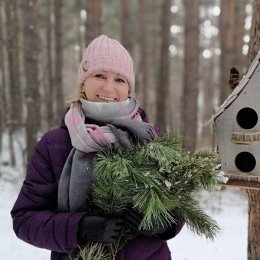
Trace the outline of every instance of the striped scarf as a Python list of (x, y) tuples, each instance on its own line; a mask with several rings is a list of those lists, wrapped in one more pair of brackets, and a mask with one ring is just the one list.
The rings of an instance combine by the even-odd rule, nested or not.
[(139, 107), (138, 102), (134, 99), (128, 99), (125, 101), (114, 103), (105, 103), (101, 102), (97, 103), (81, 99), (81, 103), (76, 103), (72, 104), (70, 109), (65, 117), (65, 124), (67, 125), (72, 143), (73, 147), (80, 151), (87, 153), (91, 152), (95, 152), (101, 149), (105, 146), (113, 143), (118, 142), (118, 140), (111, 130), (109, 126), (100, 126), (92, 124), (85, 124), (85, 117), (93, 119), (102, 123), (102, 124), (111, 122), (114, 120), (132, 119), (133, 120), (142, 121), (140, 114), (137, 112)]
[[(138, 111), (139, 105), (135, 99), (132, 98), (125, 101), (114, 103), (96, 103), (81, 99), (80, 103), (76, 103), (72, 104), (65, 117), (65, 123), (68, 128), (73, 148), (70, 153), (64, 165), (59, 183), (58, 192), (58, 210), (63, 211), (79, 212), (84, 211), (86, 204), (86, 199), (90, 189), (91, 184), (94, 180), (93, 167), (93, 160), (95, 153), (106, 146), (113, 144), (121, 145), (129, 149), (134, 140), (140, 143), (152, 140), (156, 135), (154, 128), (149, 124), (143, 121)], [(100, 123), (99, 125), (85, 123), (86, 118), (92, 119)]]

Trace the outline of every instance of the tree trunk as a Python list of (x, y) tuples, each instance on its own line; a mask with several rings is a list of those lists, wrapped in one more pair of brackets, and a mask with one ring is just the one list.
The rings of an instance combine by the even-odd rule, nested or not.
[(37, 27), (36, 18), (34, 15), (34, 9), (37, 1), (21, 1), (21, 7), (23, 23), (24, 55), (24, 61), (26, 84), (26, 106), (27, 110), (26, 127), (27, 156), (28, 161), (29, 160), (35, 145), (37, 137), (37, 131), (39, 126), (40, 118), (39, 92), (38, 67), (38, 51), (39, 42), (37, 36)]
[[(0, 154), (2, 151), (2, 137), (5, 130), (4, 127), (7, 121), (7, 101), (6, 103), (7, 98), (6, 93), (6, 80), (5, 75), (6, 71), (5, 66), (4, 47), (4, 32), (3, 34), (4, 27), (4, 23), (2, 15), (2, 11), (0, 11), (0, 100), (1, 98), (0, 107)], [(4, 9), (3, 8), (3, 3), (1, 0), (0, 5), (0, 10)]]
[(170, 34), (170, 12), (171, 0), (163, 0), (162, 4), (161, 23), (161, 40), (160, 55), (160, 59), (159, 63), (160, 63), (156, 93), (156, 122), (160, 127), (164, 134), (167, 130), (167, 120), (166, 118), (168, 106), (169, 82), (169, 56)]
[(55, 118), (55, 123), (58, 124), (60, 123), (62, 114), (64, 113), (64, 108), (65, 106), (64, 101), (64, 97), (62, 83), (62, 71), (63, 65), (62, 60), (62, 47), (63, 49), (62, 42), (62, 19), (61, 14), (62, 8), (62, 4), (61, 0), (54, 0), (54, 9), (55, 23), (54, 27), (55, 39), (55, 73), (54, 77), (55, 97), (56, 101)]
[(51, 128), (54, 124), (54, 108), (53, 110), (54, 97), (53, 75), (52, 70), (53, 72), (52, 52), (52, 24), (51, 20), (52, 12), (52, 2), (51, 0), (47, 0), (47, 21), (46, 38), (47, 58), (47, 75), (48, 79), (47, 83), (46, 98), (44, 98), (46, 106), (47, 112), (48, 129), (49, 128)]
[(220, 44), (221, 48), (220, 65), (221, 71), (220, 94), (220, 104), (222, 104), (231, 92), (228, 82), (229, 82), (230, 70), (235, 64), (233, 63), (234, 43), (234, 37), (235, 23), (234, 25), (235, 17), (235, 5), (237, 0), (231, 0), (227, 1), (225, 0), (221, 0), (221, 6), (220, 23), (219, 27), (220, 31)]
[(121, 41), (123, 46), (128, 50), (131, 55), (133, 54), (134, 40), (134, 30), (133, 19), (132, 12), (133, 14), (132, 7), (132, 1), (121, 0)]
[(260, 227), (260, 216), (259, 218), (260, 210), (260, 199), (259, 201), (260, 195), (260, 191), (258, 190), (247, 190), (247, 192), (249, 200), (249, 204), (248, 215), (249, 213), (248, 220), (248, 260), (259, 260), (260, 258), (260, 243), (259, 239)]
[[(204, 76), (203, 85), (203, 98), (202, 119), (202, 123), (207, 122), (211, 117), (213, 113), (214, 115), (214, 106), (213, 102), (214, 98), (215, 78), (214, 71), (215, 73), (216, 63), (216, 57), (214, 54), (208, 61), (204, 61), (206, 65), (202, 66), (202, 71), (207, 72)], [(201, 146), (204, 147), (212, 147), (213, 143), (213, 138), (210, 127), (206, 126), (208, 127), (202, 127), (201, 140)], [(213, 42), (212, 50), (214, 50), (214, 44)]]
[(234, 36), (233, 40), (234, 44), (233, 53), (233, 63), (236, 68), (237, 68), (241, 75), (245, 73), (246, 65), (246, 57), (247, 56), (242, 53), (242, 49), (244, 42), (243, 43), (243, 38), (246, 32), (245, 27), (245, 20), (246, 16), (245, 7), (247, 3), (247, 0), (238, 0), (240, 1), (235, 1), (235, 11), (234, 20), (235, 18), (234, 25)]
[[(259, 218), (260, 210), (260, 190), (247, 190), (248, 198), (249, 198), (248, 217), (248, 260), (256, 260), (260, 259), (260, 242), (259, 238), (260, 230), (260, 216)], [(252, 62), (254, 58), (260, 49), (260, 26), (259, 28), (260, 20), (260, 0), (254, 0), (254, 10), (250, 35), (250, 49), (249, 53), (250, 61)]]
[[(209, 49), (213, 55), (208, 59), (202, 58), (200, 66), (200, 72), (201, 77), (200, 80), (201, 86), (200, 92), (203, 96), (203, 100), (199, 107), (199, 112), (200, 134), (200, 136), (198, 132), (197, 140), (198, 148), (214, 148), (215, 137), (212, 134), (212, 130), (210, 126), (204, 127), (204, 123), (208, 121), (214, 113), (214, 109), (216, 97), (216, 91), (219, 87), (219, 75), (218, 77), (219, 69), (219, 62), (219, 58), (214, 52), (219, 45), (219, 35), (212, 36), (210, 39), (205, 38), (205, 36), (201, 35), (202, 36), (200, 48), (203, 49)], [(204, 8), (210, 9), (218, 4), (216, 0), (212, 1), (203, 1)], [(210, 11), (204, 19), (212, 19), (212, 15)], [(213, 21), (214, 25), (219, 25), (218, 21), (219, 19), (219, 15), (217, 19), (216, 17)], [(239, 4), (241, 0), (238, 1)], [(241, 52), (242, 54), (242, 47)]]
[(77, 14), (75, 18), (76, 20), (76, 36), (78, 47), (79, 45), (77, 60), (78, 63), (76, 64), (80, 64), (82, 56), (82, 53), (85, 47), (84, 45), (85, 35), (83, 40), (82, 33), (84, 36), (85, 31), (83, 32), (81, 32), (82, 21), (81, 16), (82, 5), (81, 0), (76, 0), (75, 3), (75, 10), (76, 14)]
[(140, 30), (139, 34), (140, 50), (140, 66), (141, 80), (139, 85), (139, 89), (142, 90), (142, 106), (146, 111), (148, 108), (148, 93), (147, 88), (148, 90), (147, 73), (147, 49), (146, 20), (146, 4), (145, 0), (139, 0), (138, 3), (138, 10), (139, 26)]
[(190, 1), (188, 0), (184, 0), (185, 10), (185, 34), (184, 51), (185, 55), (184, 60), (184, 84), (182, 98), (182, 133), (184, 137), (184, 147), (186, 150), (193, 151), (196, 149), (197, 129), (197, 114), (198, 108), (197, 104), (198, 94), (199, 72), (199, 0)]
[(221, 105), (231, 92), (231, 90), (228, 83), (230, 74), (230, 70), (234, 65), (242, 75), (245, 72), (246, 58), (242, 53), (243, 39), (245, 32), (244, 24), (245, 20), (245, 6), (247, 2), (246, 0), (232, 0), (228, 1), (222, 0), (221, 3), (221, 10), (219, 29), (220, 27), (220, 41), (221, 51), (220, 62), (221, 66), (220, 99), (220, 103)]
[(14, 64), (13, 64), (15, 72), (15, 80), (17, 81), (16, 86), (15, 102), (17, 103), (16, 105), (16, 109), (19, 109), (20, 113), (18, 113), (17, 117), (18, 127), (16, 128), (20, 128), (22, 123), (23, 107), (23, 99), (21, 83), (20, 84), (21, 78), (21, 74), (20, 53), (20, 32), (21, 34), (20, 22), (18, 16), (18, 6), (17, 1), (19, 0), (12, 0), (13, 10), (13, 29), (15, 33), (14, 34), (13, 41), (15, 42), (14, 45)]
[(87, 10), (86, 29), (86, 46), (96, 37), (101, 34), (101, 26), (102, 28), (101, 20), (101, 16), (102, 12), (101, 7), (101, 1), (93, 0), (89, 0), (91, 1), (86, 1), (87, 6), (86, 10)]
[(249, 54), (249, 58), (250, 62), (253, 61), (258, 52), (260, 48), (260, 26), (259, 28), (260, 20), (260, 0), (254, 0), (254, 7), (253, 5), (254, 11), (252, 19), (252, 24), (250, 34)]
[(13, 140), (14, 134), (16, 129), (20, 128), (21, 124), (22, 112), (22, 104), (20, 83), (20, 72), (18, 54), (18, 36), (19, 32), (18, 30), (17, 15), (16, 0), (9, 1), (5, 0), (4, 2), (6, 22), (5, 26), (6, 28), (6, 36), (7, 52), (9, 83), (8, 90), (9, 88), (8, 103), (9, 105), (7, 109), (9, 110), (8, 116), (9, 138), (10, 156), (11, 166), (15, 168), (16, 164), (13, 144)]
[(156, 110), (156, 101), (157, 97), (156, 90), (158, 82), (159, 69), (160, 65), (159, 61), (160, 59), (161, 33), (160, 22), (162, 10), (161, 5), (161, 1), (156, 0), (146, 1), (146, 5), (147, 9), (146, 11), (148, 23), (147, 24), (147, 53), (148, 51), (147, 58), (147, 70), (148, 75), (147, 80), (147, 85), (146, 88), (150, 89), (147, 93), (147, 105), (149, 108), (149, 117), (151, 121), (155, 122)]
[(18, 36), (17, 38), (18, 32), (18, 26), (16, 18), (17, 17), (16, 10), (16, 1), (14, 0), (10, 1), (6, 0), (4, 1), (5, 7), (6, 25), (6, 34), (7, 40), (6, 38), (7, 50), (8, 63), (9, 77), (9, 96), (13, 102), (8, 103), (10, 104), (9, 110), (10, 108), (10, 113), (9, 122), (11, 126), (14, 130), (20, 127), (21, 123), (22, 100), (21, 89), (19, 84), (20, 80), (20, 71), (19, 64), (17, 64), (18, 50)]

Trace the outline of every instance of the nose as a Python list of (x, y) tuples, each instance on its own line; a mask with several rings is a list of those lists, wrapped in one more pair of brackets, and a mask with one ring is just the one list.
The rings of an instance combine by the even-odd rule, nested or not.
[(108, 78), (105, 82), (105, 83), (103, 88), (108, 91), (114, 91), (114, 81)]

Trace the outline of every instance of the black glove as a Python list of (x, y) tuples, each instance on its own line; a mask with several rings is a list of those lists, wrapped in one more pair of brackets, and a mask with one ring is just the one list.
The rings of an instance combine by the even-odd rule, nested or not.
[(95, 215), (97, 216), (86, 216), (81, 219), (79, 223), (78, 232), (78, 244), (81, 245), (85, 244), (88, 241), (106, 243), (111, 243), (115, 242), (118, 237), (121, 233), (125, 225), (124, 221), (121, 218), (117, 217), (99, 216)]
[(167, 229), (168, 228), (161, 225), (155, 223), (151, 229), (147, 230), (139, 230), (138, 228), (143, 218), (143, 215), (132, 209), (127, 208), (127, 209), (124, 210), (124, 217), (129, 226), (140, 233), (146, 236), (160, 235), (160, 234), (164, 233)]

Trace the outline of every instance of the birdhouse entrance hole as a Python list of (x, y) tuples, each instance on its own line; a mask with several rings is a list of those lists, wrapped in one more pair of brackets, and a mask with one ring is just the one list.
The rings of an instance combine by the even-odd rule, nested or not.
[(249, 172), (253, 170), (255, 168), (256, 164), (256, 160), (254, 156), (251, 153), (247, 152), (242, 152), (238, 154), (235, 159), (235, 164), (238, 169), (243, 172)]
[(237, 122), (241, 128), (246, 129), (250, 129), (254, 127), (257, 124), (258, 120), (258, 116), (255, 110), (251, 108), (247, 107), (242, 109), (238, 112), (236, 119), (237, 119)]

